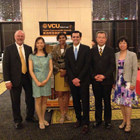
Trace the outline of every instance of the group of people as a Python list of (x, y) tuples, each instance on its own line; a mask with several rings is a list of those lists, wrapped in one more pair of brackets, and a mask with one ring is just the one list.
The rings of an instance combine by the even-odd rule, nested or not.
[[(40, 37), (36, 39), (33, 54), (31, 47), (24, 44), (25, 34), (21, 29), (15, 32), (15, 44), (9, 46), (5, 48), (3, 62), (3, 73), (6, 86), (10, 91), (15, 127), (18, 129), (22, 127), (22, 119), (20, 109), (20, 98), (22, 87), (25, 89), (25, 99), (27, 107), (26, 121), (38, 122), (34, 116), (34, 107), (36, 110), (39, 120), (39, 129), (46, 129), (44, 128), (50, 124), (44, 119), (46, 109), (47, 99), (51, 94), (51, 75), (54, 74), (54, 84), (55, 90), (58, 95), (58, 100), (61, 112), (60, 123), (64, 123), (65, 119), (70, 121), (71, 117), (67, 114), (70, 95), (71, 92), (73, 99), (74, 108), (77, 120), (73, 126), (76, 128), (82, 125), (82, 131), (83, 135), (89, 131), (89, 84), (92, 84), (94, 96), (95, 96), (95, 121), (92, 128), (97, 128), (102, 122), (102, 98), (104, 101), (104, 114), (105, 128), (109, 129), (111, 126), (111, 91), (113, 87), (115, 89), (113, 100), (116, 104), (120, 105), (123, 116), (123, 123), (118, 127), (126, 132), (131, 132), (131, 116), (132, 104), (137, 104), (138, 102), (135, 90), (137, 71), (137, 58), (135, 53), (128, 50), (129, 44), (127, 37), (120, 37), (117, 44), (120, 51), (115, 54), (113, 48), (106, 46), (107, 34), (105, 31), (98, 31), (96, 34), (96, 45), (91, 50), (89, 46), (80, 43), (83, 34), (79, 31), (72, 32), (71, 37), (73, 43), (72, 47), (66, 44), (67, 36), (63, 33), (58, 34), (57, 39), (59, 43), (52, 51), (49, 55), (46, 51), (44, 38)], [(35, 107), (34, 106), (34, 101), (33, 96), (35, 99)], [(32, 85), (30, 80), (32, 77)], [(80, 114), (83, 110), (83, 115)]]

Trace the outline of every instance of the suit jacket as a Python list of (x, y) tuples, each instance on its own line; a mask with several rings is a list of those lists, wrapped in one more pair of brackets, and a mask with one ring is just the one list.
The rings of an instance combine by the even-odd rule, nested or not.
[(77, 78), (81, 80), (80, 82), (82, 86), (84, 84), (89, 84), (90, 80), (89, 75), (90, 77), (89, 72), (90, 65), (91, 59), (90, 54), (90, 50), (89, 46), (88, 46), (81, 44), (80, 44), (78, 53), (77, 60), (75, 60), (74, 52), (73, 50), (73, 46), (72, 46), (66, 50), (65, 61), (66, 68), (69, 79), (70, 84), (72, 84), (72, 80), (75, 78)]
[[(22, 73), (21, 70), (22, 72), (21, 67), (21, 62), (19, 54), (17, 48), (16, 44), (15, 44), (8, 46), (5, 48), (3, 60), (3, 71), (4, 81), (11, 81), (14, 87), (20, 86), (19, 85), (21, 82), (21, 77)], [(24, 44), (25, 55), (26, 59), (27, 73), (28, 71), (28, 60), (29, 54), (33, 53), (32, 52), (32, 51), (31, 47), (28, 46)]]
[(93, 83), (94, 84), (99, 84), (99, 82), (97, 82), (94, 78), (96, 75), (101, 74), (105, 76), (105, 79), (100, 83), (103, 85), (110, 85), (114, 83), (114, 80), (113, 73), (115, 70), (115, 54), (113, 48), (105, 46), (102, 56), (99, 55), (98, 47), (97, 46), (91, 49), (91, 75)]
[[(135, 53), (128, 50), (127, 51), (124, 63), (123, 76), (125, 81), (130, 82), (132, 83), (130, 84), (134, 86), (136, 85), (137, 71), (137, 57)], [(116, 79), (117, 81), (118, 67), (118, 61), (120, 54), (120, 52), (118, 52), (115, 54), (116, 58)]]

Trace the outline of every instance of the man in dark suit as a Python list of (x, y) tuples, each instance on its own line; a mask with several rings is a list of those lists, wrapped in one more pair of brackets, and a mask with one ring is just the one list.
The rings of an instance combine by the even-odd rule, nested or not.
[(107, 40), (107, 33), (104, 31), (98, 31), (96, 34), (96, 36), (97, 46), (91, 49), (91, 59), (92, 65), (91, 63), (92, 71), (92, 83), (93, 91), (95, 98), (95, 118), (96, 122), (94, 123), (93, 127), (98, 127), (102, 122), (102, 97), (104, 100), (104, 114), (105, 126), (106, 128), (110, 128), (111, 126), (111, 100), (110, 98), (111, 94), (112, 86), (114, 82), (113, 73), (115, 69), (115, 56), (113, 48), (109, 47), (105, 45)]
[(32, 87), (28, 70), (28, 57), (32, 52), (32, 51), (31, 47), (27, 46), (28, 45), (23, 44), (24, 38), (25, 40), (25, 35), (23, 31), (21, 30), (17, 30), (14, 37), (15, 39), (15, 43), (12, 45), (6, 47), (4, 52), (3, 63), (3, 73), (4, 79), (6, 86), (6, 88), (10, 90), (10, 92), (12, 104), (13, 115), (15, 124), (15, 128), (18, 129), (22, 127), (22, 118), (20, 108), (20, 99), (22, 88), (23, 87), (25, 91), (25, 100), (27, 107), (26, 121), (36, 122), (36, 120), (34, 116), (34, 99), (32, 96)]
[[(73, 46), (72, 46), (66, 50), (65, 60), (67, 75), (68, 73), (69, 83), (72, 94), (74, 107), (76, 115), (77, 121), (74, 125), (75, 128), (80, 126), (82, 122), (83, 126), (82, 129), (82, 133), (87, 133), (89, 130), (89, 87), (90, 79), (89, 75), (90, 61), (91, 60), (90, 55), (90, 48), (87, 46), (80, 43), (81, 37), (82, 37), (82, 33), (78, 31), (74, 31), (71, 35), (71, 38), (73, 42)], [(81, 104), (80, 100), (82, 101), (83, 114), (83, 118), (81, 115)]]

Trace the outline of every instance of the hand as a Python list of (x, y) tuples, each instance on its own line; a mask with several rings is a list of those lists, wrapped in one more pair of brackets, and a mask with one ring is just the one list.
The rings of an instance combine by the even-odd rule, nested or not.
[(7, 89), (10, 90), (11, 90), (12, 86), (12, 83), (10, 82), (6, 83), (5, 84)]
[(78, 83), (74, 85), (78, 87), (79, 86), (80, 88), (80, 83)]
[(42, 83), (38, 81), (37, 80), (36, 84), (38, 87), (42, 86)]
[(78, 83), (81, 81), (77, 78), (75, 78), (75, 82)]
[(105, 78), (105, 76), (103, 75), (97, 75), (94, 77), (96, 81), (102, 82)]
[(100, 82), (104, 81), (100, 78), (101, 76), (100, 75), (96, 75), (94, 78), (96, 81)]
[(130, 88), (130, 90), (134, 90), (135, 88), (135, 86), (131, 85)]
[(66, 70), (60, 69), (60, 76), (63, 77), (66, 75)]
[(64, 70), (63, 69), (59, 69), (60, 73)]
[(114, 85), (113, 83), (112, 88), (115, 89), (115, 84)]
[(41, 86), (45, 86), (47, 82), (45, 79), (41, 84)]
[(98, 80), (99, 76), (97, 75), (93, 78), (96, 80)]
[(99, 75), (97, 75), (93, 78), (97, 81), (99, 81)]
[(105, 76), (103, 75), (99, 75), (99, 80), (103, 81), (105, 78)]
[(79, 83), (81, 81), (77, 78), (76, 78), (72, 80), (73, 84), (75, 85)]

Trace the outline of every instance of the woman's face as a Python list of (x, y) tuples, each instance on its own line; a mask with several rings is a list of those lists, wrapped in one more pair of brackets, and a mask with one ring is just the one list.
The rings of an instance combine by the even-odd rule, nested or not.
[(60, 45), (62, 45), (66, 44), (66, 39), (64, 35), (60, 35), (62, 36), (59, 36), (58, 42), (59, 40)]
[(41, 39), (36, 42), (36, 46), (38, 50), (43, 50), (43, 49), (45, 45), (42, 39)]
[(119, 47), (121, 51), (123, 51), (127, 50), (127, 43), (124, 39), (123, 41), (119, 42)]

